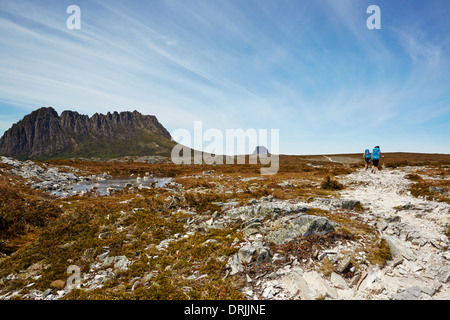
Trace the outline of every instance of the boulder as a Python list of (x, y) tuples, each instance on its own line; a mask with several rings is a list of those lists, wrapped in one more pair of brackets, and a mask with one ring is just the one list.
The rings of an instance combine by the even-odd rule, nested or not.
[(106, 257), (104, 261), (103, 260), (103, 265), (104, 267), (108, 267), (112, 266), (115, 268), (113, 269), (118, 269), (123, 271), (127, 270), (131, 262), (126, 256), (113, 256), (111, 257)]
[(286, 289), (293, 295), (294, 299), (307, 300), (312, 300), (309, 289), (308, 285), (301, 275), (296, 272), (290, 272), (281, 278), (281, 282), (285, 285)]
[(308, 285), (311, 295), (315, 299), (325, 298), (328, 297), (334, 299), (338, 299), (338, 294), (336, 290), (325, 282), (325, 280), (321, 277), (319, 273), (315, 271), (304, 272), (302, 277)]
[(334, 286), (340, 289), (349, 289), (349, 287), (346, 282), (344, 278), (338, 274), (334, 272), (332, 272), (331, 277), (331, 281)]
[(430, 188), (429, 186), (429, 191), (432, 192), (436, 192), (440, 194), (444, 194), (445, 193), (445, 189), (443, 187), (439, 187), (431, 186)]
[(123, 270), (123, 271), (128, 269), (128, 268), (131, 263), (129, 259), (125, 256), (119, 256), (115, 258), (114, 269), (116, 269)]
[(324, 217), (308, 215), (304, 214), (300, 214), (295, 217), (287, 220), (285, 226), (269, 232), (266, 238), (267, 240), (276, 244), (284, 244), (289, 242), (295, 239), (300, 236), (304, 236), (303, 237), (315, 234), (321, 234), (323, 235), (328, 233), (334, 231), (334, 226), (328, 219)]
[(223, 214), (230, 218), (235, 219), (239, 218), (245, 221), (257, 218), (263, 220), (267, 216), (274, 218), (281, 216), (285, 216), (305, 212), (310, 209), (310, 208), (301, 203), (273, 202), (273, 197), (268, 196), (270, 202), (255, 203), (257, 204), (243, 206), (235, 208), (226, 209)]
[(227, 265), (227, 267), (231, 269), (230, 274), (230, 275), (234, 275), (240, 272), (244, 271), (243, 265), (242, 264), (239, 258), (239, 256), (237, 253), (229, 258)]
[(351, 260), (350, 256), (347, 256), (345, 257), (339, 261), (337, 266), (337, 270), (339, 273), (343, 273), (351, 264)]
[(258, 250), (258, 255), (256, 259), (256, 265), (258, 266), (265, 262), (271, 262), (272, 260), (269, 248), (263, 247)]
[(242, 231), (245, 237), (247, 237), (253, 234), (259, 233), (263, 230), (262, 225), (262, 223), (260, 219), (254, 218), (256, 219), (252, 219), (247, 222), (243, 223), (241, 227), (242, 229)]
[(400, 259), (404, 258), (411, 261), (417, 260), (413, 252), (404, 247), (404, 246), (401, 241), (396, 238), (391, 236), (385, 235), (384, 237), (388, 244), (389, 245), (392, 256), (395, 259)]
[(316, 198), (315, 201), (330, 207), (337, 209), (353, 210), (356, 206), (360, 204), (360, 201), (351, 199), (334, 199), (320, 198)]
[(246, 246), (245, 246), (240, 249), (239, 250), (237, 254), (238, 256), (238, 260), (241, 262), (246, 263), (250, 263), (254, 254), (256, 253), (256, 248), (252, 246), (248, 245)]
[(420, 300), (421, 298), (422, 289), (420, 287), (416, 286), (411, 286), (413, 287), (409, 287), (402, 291), (396, 294), (391, 298), (394, 300)]
[(393, 300), (421, 300), (425, 297), (423, 295), (424, 293), (431, 297), (443, 286), (440, 284), (437, 285), (434, 285), (430, 287), (422, 287), (416, 286), (408, 287), (399, 292), (392, 297)]

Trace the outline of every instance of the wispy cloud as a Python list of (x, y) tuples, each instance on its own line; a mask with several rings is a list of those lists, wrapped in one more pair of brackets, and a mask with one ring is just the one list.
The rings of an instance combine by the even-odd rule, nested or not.
[(389, 142), (389, 136), (395, 132), (399, 141), (409, 141), (418, 126), (424, 131), (442, 133), (450, 120), (448, 84), (450, 80), (448, 73), (450, 52), (449, 21), (432, 19), (446, 10), (438, 10), (439, 0), (430, 1), (431, 5), (421, 4), (425, 18), (404, 3), (381, 2), (383, 24), (381, 30), (371, 31), (366, 28), (366, 2), (357, 0), (329, 1), (218, 0), (112, 1), (79, 1), (82, 13), (82, 29), (71, 31), (66, 28), (66, 8), (72, 1), (48, 1), (44, 3), (22, 0), (4, 0), (0, 6), (0, 108), (16, 108), (17, 120), (34, 108), (51, 105), (58, 110), (73, 109), (86, 114), (134, 109), (157, 116), (169, 130), (192, 127), (194, 120), (203, 120), (205, 128), (279, 128), (284, 153), (310, 152), (326, 152), (344, 143), (349, 151), (374, 138)]

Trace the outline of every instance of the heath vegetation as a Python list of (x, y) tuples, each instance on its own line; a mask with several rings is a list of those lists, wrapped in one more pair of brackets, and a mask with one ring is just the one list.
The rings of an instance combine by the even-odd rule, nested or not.
[[(73, 167), (87, 174), (100, 174), (105, 172), (115, 178), (152, 176), (174, 178), (169, 188), (127, 188), (116, 190), (108, 196), (101, 196), (95, 192), (63, 198), (52, 197), (47, 193), (29, 188), (24, 181), (10, 172), (11, 167), (1, 164), (0, 171), (0, 291), (4, 292), (22, 289), (22, 295), (35, 290), (44, 291), (68, 280), (67, 266), (78, 265), (82, 274), (88, 274), (95, 265), (106, 274), (111, 273), (99, 257), (107, 251), (109, 257), (126, 257), (131, 263), (122, 270), (116, 270), (99, 287), (75, 289), (66, 295), (64, 299), (244, 299), (242, 289), (246, 281), (243, 274), (228, 276), (227, 261), (240, 250), (238, 244), (245, 241), (242, 224), (237, 220), (223, 228), (208, 227), (207, 221), (221, 216), (229, 202), (241, 207), (261, 198), (310, 202), (317, 198), (339, 197), (338, 192), (346, 187), (339, 180), (339, 176), (348, 174), (361, 167), (363, 163), (339, 163), (299, 156), (281, 156), (279, 172), (272, 176), (260, 176), (259, 165), (176, 165), (168, 163), (110, 162), (79, 160), (53, 160), (46, 163), (50, 166)], [(301, 261), (317, 260), (317, 252), (339, 243), (352, 242), (367, 242), (361, 249), (370, 263), (382, 266), (391, 258), (389, 247), (374, 229), (358, 217), (365, 209), (360, 205), (353, 210), (331, 210), (310, 209), (307, 214), (323, 216), (337, 224), (335, 231), (326, 235), (303, 236), (283, 245), (270, 244), (271, 254), (277, 254)], [(410, 190), (412, 195), (449, 203), (449, 164), (440, 161), (405, 177), (411, 180)], [(249, 264), (247, 270), (251, 276), (275, 270), (278, 262), (273, 263)], [(321, 269), (326, 276), (335, 270), (335, 266), (327, 260), (321, 260)], [(395, 155), (391, 162), (392, 166), (401, 166), (400, 155)], [(423, 158), (408, 158), (408, 164), (417, 162), (423, 166)], [(356, 255), (350, 254), (353, 266), (358, 266)]]

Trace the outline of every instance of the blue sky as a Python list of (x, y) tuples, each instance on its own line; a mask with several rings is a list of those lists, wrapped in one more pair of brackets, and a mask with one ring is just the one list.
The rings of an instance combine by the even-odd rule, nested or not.
[[(68, 109), (90, 115), (115, 111), (137, 110), (145, 114), (154, 114), (171, 133), (178, 128), (193, 130), (194, 121), (202, 120), (204, 129), (279, 129), (280, 140), (279, 151), (284, 154), (362, 153), (364, 149), (379, 145), (383, 151), (450, 153), (450, 2), (446, 0), (409, 1), (365, 0), (171, 0), (46, 1), (0, 0), (0, 135), (23, 116), (40, 107), (53, 106), (59, 113)], [(81, 30), (70, 30), (66, 27), (67, 7), (74, 4), (81, 8)], [(367, 7), (374, 4), (381, 8), (381, 30), (370, 30), (366, 27)]]

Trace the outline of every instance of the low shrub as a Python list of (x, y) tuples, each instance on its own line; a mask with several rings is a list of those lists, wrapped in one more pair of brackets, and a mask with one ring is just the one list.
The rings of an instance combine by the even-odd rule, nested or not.
[(19, 195), (19, 191), (10, 186), (2, 186), (0, 188), (0, 252), (11, 251), (5, 247), (5, 243), (13, 239), (26, 233), (30, 227), (42, 227), (52, 218), (58, 217), (62, 212), (62, 210), (54, 205), (50, 200), (43, 199), (21, 192)]
[(321, 186), (321, 188), (325, 190), (341, 190), (345, 187), (344, 186), (329, 176), (328, 176), (322, 181)]

